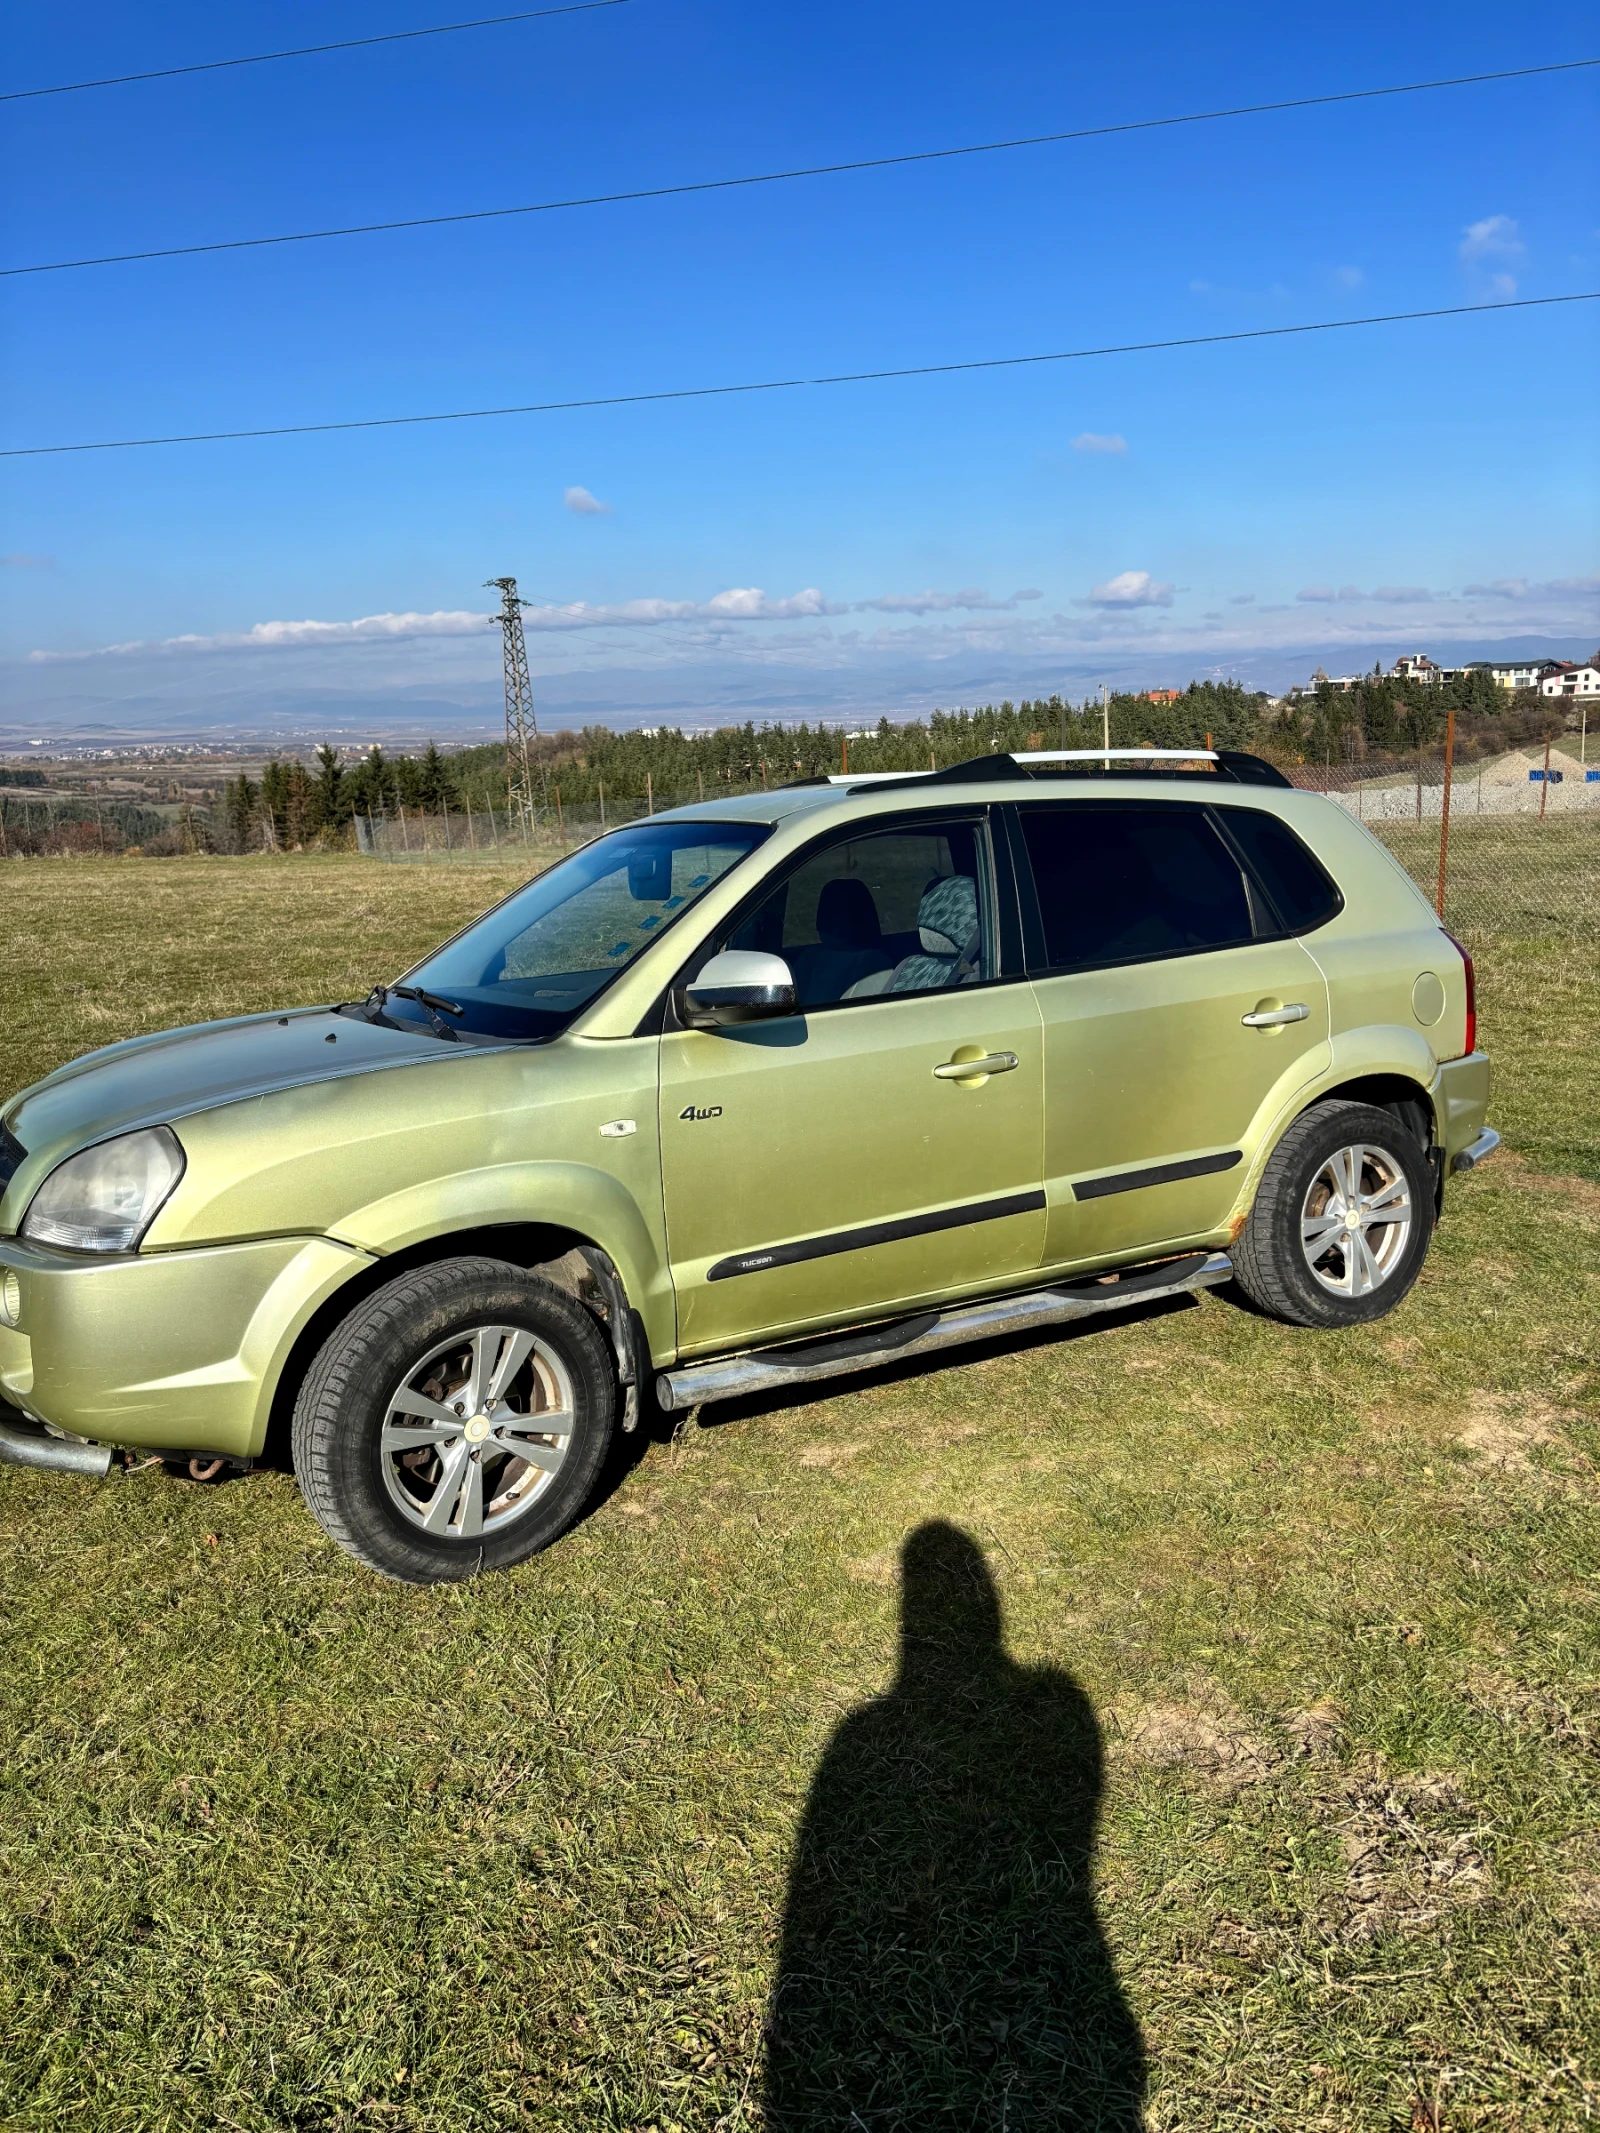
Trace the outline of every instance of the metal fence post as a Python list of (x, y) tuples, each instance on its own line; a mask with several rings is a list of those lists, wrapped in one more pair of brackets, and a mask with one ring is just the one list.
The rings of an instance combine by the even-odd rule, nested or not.
[(1448, 841), (1449, 831), (1456, 713), (1452, 707), (1448, 712), (1444, 762), (1438, 880), (1436, 906), (1441, 922), (1445, 915)]
[(1550, 778), (1550, 764), (1551, 738), (1547, 731), (1544, 755), (1544, 764), (1541, 788), (1541, 798), (1539, 816), (1541, 823), (1545, 818)]

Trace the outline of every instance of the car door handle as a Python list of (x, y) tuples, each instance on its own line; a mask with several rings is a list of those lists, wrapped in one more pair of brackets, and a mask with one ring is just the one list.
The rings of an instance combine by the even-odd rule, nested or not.
[(935, 1066), (932, 1071), (936, 1079), (963, 1080), (1003, 1073), (1016, 1069), (1020, 1063), (1018, 1056), (1011, 1052), (997, 1052), (966, 1059), (958, 1059)]
[(1243, 1026), (1251, 1028), (1273, 1028), (1309, 1019), (1310, 1008), (1302, 1003), (1295, 1003), (1275, 1009), (1247, 1013), (1242, 1018)]

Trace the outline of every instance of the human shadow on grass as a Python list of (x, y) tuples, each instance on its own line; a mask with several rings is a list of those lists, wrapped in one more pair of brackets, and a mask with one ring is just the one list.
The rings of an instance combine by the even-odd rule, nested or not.
[(1103, 1765), (1099, 1729), (1086, 1695), (1065, 1671), (1017, 1665), (1004, 1650), (1000, 1604), (981, 1551), (962, 1530), (943, 1522), (922, 1525), (904, 1545), (900, 1669), (890, 1692), (847, 1717), (833, 1737), (812, 1783), (791, 1875), (766, 2042), (765, 2126), (781, 2133), (1134, 2133), (1143, 2123), (1145, 2051), (1098, 1922), (1090, 1876)]

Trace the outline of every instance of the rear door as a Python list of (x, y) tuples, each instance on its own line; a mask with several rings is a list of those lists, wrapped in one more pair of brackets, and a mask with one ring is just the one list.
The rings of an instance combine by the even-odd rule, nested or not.
[(1015, 814), (1036, 896), (1028, 950), (1045, 1031), (1046, 1265), (1148, 1251), (1219, 1231), (1226, 1222), (1260, 1131), (1328, 1059), (1328, 989), (1317, 964), (1279, 918), (1238, 847), (1203, 803), (1156, 799), (1023, 803)]
[[(986, 810), (967, 810), (833, 838), (809, 853), (711, 948), (729, 945), (783, 954), (796, 976), (801, 1011), (792, 1017), (712, 1031), (669, 1029), (663, 1037), (660, 1094), (665, 1219), (683, 1350), (692, 1353), (855, 1319), (1030, 1272), (1043, 1250), (1042, 1105), (1043, 1048), (1039, 1009), (1021, 964), (1014, 889), (1007, 879), (1010, 925), (1002, 928)], [(989, 1073), (958, 1071), (980, 1057), (995, 1062)]]

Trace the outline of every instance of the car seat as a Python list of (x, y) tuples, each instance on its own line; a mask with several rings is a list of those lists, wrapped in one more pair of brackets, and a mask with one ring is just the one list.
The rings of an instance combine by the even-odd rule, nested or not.
[(845, 997), (856, 998), (888, 993), (909, 992), (974, 982), (978, 978), (981, 937), (977, 888), (972, 876), (954, 875), (934, 880), (923, 893), (918, 910), (919, 951), (903, 958), (891, 971), (875, 973), (852, 985)]
[(868, 883), (855, 876), (840, 876), (823, 884), (816, 911), (817, 943), (797, 950), (792, 960), (800, 1007), (831, 1004), (843, 998), (854, 983), (876, 972), (887, 979), (892, 967), (882, 945), (880, 916)]

